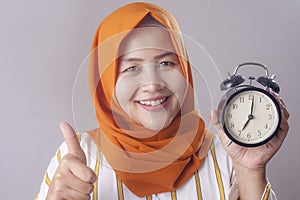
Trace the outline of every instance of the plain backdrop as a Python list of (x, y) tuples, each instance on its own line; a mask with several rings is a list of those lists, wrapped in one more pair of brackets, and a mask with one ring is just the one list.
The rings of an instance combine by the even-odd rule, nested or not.
[[(63, 140), (58, 125), (60, 121), (64, 120), (76, 125), (73, 104), (80, 96), (79, 94), (73, 102), (72, 93), (77, 73), (88, 55), (93, 35), (100, 21), (111, 12), (122, 5), (133, 1), (57, 0), (48, 1), (28, 0), (0, 1), (0, 118), (1, 138), (0, 151), (2, 156), (0, 167), (0, 199), (32, 199), (39, 192), (39, 187), (50, 159), (54, 154), (57, 148)], [(148, 2), (160, 5), (173, 13), (181, 26), (182, 31), (196, 43), (204, 48), (214, 62), (216, 68), (209, 73), (202, 74), (208, 87), (211, 101), (199, 98), (199, 102), (211, 103), (202, 114), (207, 122), (210, 108), (214, 107), (219, 96), (218, 87), (220, 80), (227, 77), (227, 72), (232, 72), (234, 67), (238, 64), (245, 61), (257, 61), (267, 65), (271, 73), (277, 75), (276, 81), (280, 84), (282, 90), (280, 94), (284, 100), (291, 114), (289, 134), (279, 152), (273, 158), (268, 165), (268, 176), (279, 199), (298, 199), (300, 195), (300, 144), (299, 130), (300, 126), (299, 107), (300, 97), (299, 93), (300, 53), (300, 0), (264, 0), (240, 1), (236, 0), (220, 1), (213, 0), (209, 1), (200, 0), (164, 1), (153, 0)], [(190, 53), (191, 57), (197, 57), (197, 52), (192, 49)], [(201, 66), (198, 70), (211, 70)]]

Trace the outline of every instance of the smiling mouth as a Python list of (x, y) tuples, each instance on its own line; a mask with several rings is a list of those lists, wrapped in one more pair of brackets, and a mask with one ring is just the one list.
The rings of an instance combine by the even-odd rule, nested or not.
[(158, 106), (162, 104), (167, 101), (168, 97), (163, 97), (163, 98), (155, 100), (144, 100), (136, 101), (139, 103), (146, 106), (151, 106), (153, 107)]

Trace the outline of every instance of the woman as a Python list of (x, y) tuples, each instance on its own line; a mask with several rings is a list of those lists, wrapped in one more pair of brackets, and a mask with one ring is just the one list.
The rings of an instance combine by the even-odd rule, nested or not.
[(59, 149), (49, 165), (38, 199), (110, 199), (265, 199), (276, 199), (266, 178), (266, 164), (280, 147), (288, 131), (287, 119), (289, 115), (280, 99), (276, 97), (282, 106), (283, 118), (277, 135), (268, 144), (269, 149), (264, 146), (249, 149), (232, 144), (228, 146), (224, 145), (228, 139), (218, 124), (217, 118), (217, 111), (212, 111), (211, 122), (220, 136), (220, 140), (205, 129), (205, 125), (198, 112), (194, 108), (193, 82), (190, 65), (178, 26), (172, 15), (165, 10), (155, 5), (144, 3), (133, 3), (120, 8), (104, 19), (96, 32), (93, 43), (90, 57), (89, 74), (90, 91), (100, 128), (76, 136), (73, 129), (66, 123), (62, 123), (61, 127), (65, 141)]

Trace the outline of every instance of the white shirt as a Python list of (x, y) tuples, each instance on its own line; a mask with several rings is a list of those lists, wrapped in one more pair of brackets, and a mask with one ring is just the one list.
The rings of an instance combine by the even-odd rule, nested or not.
[[(106, 160), (103, 154), (99, 150), (87, 133), (77, 134), (81, 146), (86, 155), (88, 166), (95, 171), (98, 179), (95, 183), (94, 191), (91, 194), (91, 199), (96, 200), (177, 200), (237, 200), (239, 196), (238, 186), (235, 179), (233, 167), (231, 159), (223, 148), (218, 137), (214, 137), (212, 146), (200, 168), (185, 184), (175, 191), (149, 195), (142, 198), (136, 196), (119, 180), (117, 178), (115, 173)], [(65, 141), (59, 148), (49, 165), (39, 192), (35, 199), (40, 200), (46, 199), (49, 186), (56, 170), (63, 156), (69, 152)], [(268, 184), (261, 199), (264, 200), (275, 200), (277, 199), (274, 193), (270, 188), (270, 184)]]

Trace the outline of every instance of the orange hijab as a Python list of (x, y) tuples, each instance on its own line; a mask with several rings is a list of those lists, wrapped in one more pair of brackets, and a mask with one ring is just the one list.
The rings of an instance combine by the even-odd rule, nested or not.
[[(188, 61), (186, 52), (177, 22), (169, 12), (157, 6), (146, 3), (133, 3), (124, 6), (115, 11), (103, 20), (96, 32), (92, 45), (90, 57), (89, 72), (89, 84), (91, 95), (96, 112), (97, 121), (101, 128), (88, 132), (89, 135), (101, 150), (105, 157), (116, 173), (118, 178), (135, 194), (140, 197), (147, 195), (152, 194), (176, 190), (186, 182), (195, 172), (200, 166), (209, 148), (212, 137), (205, 131), (205, 125), (200, 116), (199, 112), (194, 110), (193, 82), (190, 65)], [(162, 24), (165, 28), (169, 30), (172, 41), (178, 55), (187, 87), (185, 92), (185, 96), (179, 112), (168, 127), (158, 132), (155, 132), (135, 123), (121, 108), (115, 96), (115, 87), (117, 76), (117, 63), (119, 48), (120, 44), (129, 32), (135, 28), (148, 14)], [(198, 155), (201, 147), (202, 156)]]

